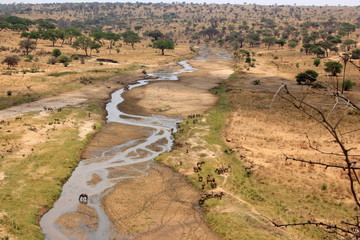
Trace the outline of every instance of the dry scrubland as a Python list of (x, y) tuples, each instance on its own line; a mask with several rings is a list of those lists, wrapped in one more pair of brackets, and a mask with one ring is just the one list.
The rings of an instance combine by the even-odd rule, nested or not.
[[(121, 52), (117, 53), (115, 49), (110, 50), (105, 48), (98, 53), (93, 53), (92, 56), (85, 57), (85, 64), (82, 64), (80, 59), (74, 60), (66, 67), (60, 63), (53, 65), (47, 63), (53, 49), (57, 48), (64, 54), (71, 56), (74, 55), (84, 55), (84, 51), (80, 50), (77, 51), (67, 44), (61, 46), (56, 44), (54, 48), (48, 41), (42, 40), (38, 40), (37, 48), (32, 55), (39, 60), (29, 62), (23, 61), (27, 58), (24, 56), (18, 66), (10, 69), (3, 63), (0, 70), (1, 77), (0, 104), (1, 109), (25, 102), (30, 102), (48, 96), (52, 96), (77, 89), (89, 84), (103, 81), (111, 77), (122, 74), (142, 68), (148, 69), (164, 65), (187, 56), (191, 55), (187, 44), (178, 45), (175, 50), (166, 52), (166, 56), (162, 56), (159, 51), (147, 46), (150, 42), (139, 43), (135, 51), (129, 46), (125, 46), (121, 48)], [(18, 48), (18, 43), (21, 39), (19, 34), (8, 31), (0, 33), (0, 46), (6, 46), (12, 48)], [(97, 62), (96, 58), (103, 58), (115, 60), (119, 63)], [(10, 54), (7, 50), (0, 52), (0, 59), (3, 59)], [(8, 91), (11, 91), (11, 96), (8, 96)]]
[[(326, 149), (334, 149), (334, 144), (323, 129), (279, 98), (269, 107), (274, 94), (282, 82), (288, 84), (293, 92), (300, 95), (310, 87), (296, 84), (294, 76), (311, 68), (319, 73), (318, 80), (335, 84), (337, 79), (329, 76), (323, 69), (326, 61), (342, 61), (333, 50), (316, 68), (313, 64), (316, 54), (306, 54), (300, 51), (306, 38), (315, 33), (310, 43), (319, 42), (331, 35), (359, 41), (359, 28), (360, 24), (359, 7), (312, 7), (198, 4), (83, 3), (35, 5), (16, 4), (0, 5), (0, 16), (9, 14), (34, 20), (41, 18), (55, 24), (56, 28), (77, 27), (87, 36), (100, 29), (105, 32), (123, 33), (126, 28), (143, 27), (137, 31), (143, 38), (140, 43), (135, 44), (135, 51), (120, 39), (110, 52), (108, 40), (104, 40), (99, 52), (93, 51), (92, 56), (85, 57), (85, 64), (75, 59), (66, 67), (59, 63), (52, 65), (47, 64), (53, 49), (58, 48), (65, 55), (83, 55), (85, 51), (72, 49), (67, 39), (62, 47), (59, 40), (53, 47), (49, 40), (38, 39), (33, 61), (27, 61), (19, 49), (20, 33), (8, 29), (0, 30), (0, 61), (12, 54), (22, 55), (19, 65), (10, 69), (4, 64), (0, 66), (0, 109), (71, 91), (92, 87), (108, 86), (107, 91), (123, 86), (122, 77), (142, 68), (151, 70), (161, 68), (166, 64), (192, 55), (188, 45), (205, 44), (224, 47), (233, 53), (241, 45), (250, 52), (252, 65), (239, 61), (234, 64), (235, 73), (224, 84), (213, 90), (219, 97), (219, 105), (211, 110), (195, 124), (183, 122), (181, 126), (184, 132), (176, 134), (176, 142), (183, 144), (175, 147), (172, 152), (161, 155), (157, 160), (165, 163), (186, 176), (196, 188), (201, 188), (193, 169), (196, 162), (205, 160), (202, 175), (212, 174), (219, 185), (215, 192), (225, 191), (225, 197), (221, 200), (209, 199), (203, 206), (208, 224), (218, 236), (224, 239), (323, 239), (323, 233), (318, 229), (311, 227), (275, 228), (268, 219), (283, 223), (312, 220), (334, 223), (355, 216), (346, 178), (342, 171), (322, 168), (284, 161), (284, 154), (320, 161), (324, 156), (310, 149), (305, 134), (309, 135), (311, 141)], [(0, 127), (0, 187), (2, 194), (0, 198), (0, 237), (7, 239), (42, 239), (38, 223), (39, 218), (59, 195), (63, 183), (77, 164), (81, 154), (91, 137), (104, 123), (103, 98), (93, 98), (78, 106), (68, 107), (59, 112), (36, 112), (26, 113), (21, 120), (7, 119)], [(143, 37), (142, 32), (159, 29), (177, 43), (174, 50), (166, 50), (166, 56), (161, 56), (160, 51), (149, 47), (150, 37)], [(360, 84), (359, 72), (353, 65), (348, 64), (346, 78), (357, 84), (346, 94), (358, 104)], [(253, 32), (263, 39), (269, 36), (287, 39), (283, 47), (274, 44), (268, 47), (261, 41), (249, 37)], [(344, 131), (359, 127), (359, 115), (348, 112), (343, 122)], [(325, 108), (330, 102), (312, 90), (308, 98)], [(358, 133), (344, 138), (347, 145), (356, 147), (360, 141)], [(342, 22), (348, 22), (357, 28), (349, 33), (341, 33)], [(213, 173), (216, 168), (231, 165), (230, 172), (222, 176)], [(119, 63), (99, 63), (95, 58), (111, 58)], [(340, 43), (335, 43), (330, 47), (338, 47), (340, 55), (347, 48)], [(109, 86), (107, 79), (120, 74)], [(297, 40), (297, 45), (291, 48), (288, 43)], [(228, 148), (234, 149), (234, 153), (223, 153)], [(33, 25), (28, 30), (37, 30), (39, 26)], [(253, 85), (254, 80), (259, 80), (260, 85)], [(352, 44), (350, 51), (356, 49), (356, 44)], [(343, 72), (337, 76), (341, 83)], [(208, 184), (205, 191), (212, 192)]]

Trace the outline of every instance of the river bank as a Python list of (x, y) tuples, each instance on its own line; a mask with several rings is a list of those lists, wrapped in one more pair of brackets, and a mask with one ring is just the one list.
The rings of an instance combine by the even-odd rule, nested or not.
[[(144, 77), (140, 70), (123, 72), (117, 76), (90, 84), (79, 89), (43, 99), (37, 101), (0, 110), (0, 121), (4, 120), (0, 125), (0, 137), (2, 141), (0, 148), (0, 188), (3, 194), (0, 200), (0, 237), (5, 237), (11, 239), (42, 239), (41, 229), (37, 226), (41, 216), (50, 208), (61, 192), (61, 187), (70, 176), (72, 172), (79, 162), (88, 153), (84, 152), (94, 135), (102, 129), (105, 121), (104, 106), (111, 92)], [(148, 71), (159, 67), (153, 62)], [(106, 126), (104, 131), (113, 129)], [(169, 62), (168, 66), (174, 64)], [(106, 142), (101, 139), (101, 143)]]
[[(172, 171), (165, 165), (152, 163), (146, 177), (128, 179), (116, 185), (113, 191), (104, 198), (103, 205), (113, 224), (114, 231), (121, 236), (133, 239), (163, 239), (171, 237), (173, 239), (218, 239), (207, 226), (202, 212), (198, 204), (200, 193), (185, 179), (179, 174)], [(154, 82), (143, 87), (134, 89), (124, 94), (125, 101), (118, 107), (129, 114), (140, 114), (139, 109), (142, 115), (150, 116), (154, 114), (159, 114), (170, 117), (186, 117), (190, 114), (203, 114), (216, 104), (217, 97), (208, 90), (225, 80), (231, 72), (231, 61), (217, 59), (212, 61), (189, 61), (191, 65), (199, 70), (194, 72), (181, 74), (179, 81), (166, 81)], [(212, 50), (216, 53), (222, 50)], [(167, 110), (158, 111), (162, 108)]]

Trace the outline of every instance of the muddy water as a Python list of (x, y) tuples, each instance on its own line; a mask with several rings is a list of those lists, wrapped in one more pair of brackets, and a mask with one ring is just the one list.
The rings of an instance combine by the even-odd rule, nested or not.
[[(137, 139), (106, 149), (95, 157), (81, 161), (69, 179), (63, 187), (61, 196), (55, 203), (53, 208), (42, 217), (40, 224), (47, 239), (95, 239), (128, 238), (125, 236), (118, 236), (113, 233), (109, 219), (105, 213), (101, 206), (101, 200), (111, 189), (115, 184), (124, 179), (145, 176), (151, 160), (163, 152), (171, 149), (173, 139), (172, 136), (172, 131), (176, 131), (176, 125), (181, 119), (170, 118), (158, 115), (148, 116), (143, 116), (127, 114), (118, 109), (118, 105), (123, 102), (122, 93), (129, 91), (134, 88), (143, 86), (149, 83), (149, 81), (174, 80), (178, 80), (178, 75), (185, 72), (192, 72), (196, 70), (186, 61), (182, 61), (177, 64), (183, 68), (180, 70), (174, 70), (180, 67), (167, 68), (149, 75), (153, 80), (146, 79), (138, 81), (138, 83), (128, 86), (128, 90), (122, 89), (115, 92), (111, 95), (111, 100), (106, 106), (107, 114), (107, 121), (135, 126), (144, 127), (151, 129), (148, 137), (144, 139)], [(221, 54), (215, 54), (206, 49), (201, 49), (198, 57), (194, 61), (208, 61), (231, 58), (230, 56)], [(80, 204), (78, 198), (81, 193), (86, 193), (89, 197), (89, 201), (87, 205)]]

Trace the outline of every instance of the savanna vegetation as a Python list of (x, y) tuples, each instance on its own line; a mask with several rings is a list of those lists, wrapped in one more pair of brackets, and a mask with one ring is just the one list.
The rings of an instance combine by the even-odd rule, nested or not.
[[(360, 216), (354, 206), (353, 194), (349, 190), (348, 178), (340, 168), (327, 170), (310, 162), (284, 161), (284, 153), (328, 164), (316, 147), (323, 147), (328, 150), (336, 148), (323, 130), (279, 96), (274, 100), (274, 95), (283, 82), (290, 87), (291, 93), (309, 101), (334, 121), (341, 116), (339, 123), (347, 134), (341, 141), (355, 148), (359, 142), (358, 135), (359, 123), (359, 109), (335, 109), (337, 98), (327, 99), (326, 95), (343, 94), (358, 106), (360, 85), (359, 62), (360, 20), (359, 7), (262, 5), (248, 4), (189, 4), (141, 3), (128, 3), (0, 4), (0, 83), (0, 109), (79, 89), (87, 85), (103, 82), (117, 75), (153, 67), (193, 56), (198, 45), (226, 48), (234, 57), (234, 74), (212, 92), (219, 94), (219, 104), (206, 115), (199, 117), (196, 124), (181, 122), (182, 131), (175, 134), (176, 142), (181, 142), (191, 153), (186, 155), (183, 147), (176, 146), (173, 151), (162, 155), (157, 159), (183, 174), (201, 191), (212, 192), (208, 186), (203, 190), (198, 183), (198, 175), (188, 170), (198, 161), (205, 161), (202, 175), (212, 174), (225, 196), (223, 200), (209, 199), (202, 207), (206, 214), (206, 220), (218, 236), (224, 239), (322, 239), (327, 236), (343, 239), (358, 239), (358, 234), (347, 238), (328, 229), (304, 224), (296, 227), (276, 228), (276, 224), (325, 222), (333, 225), (345, 221), (354, 224), (352, 232), (360, 230), (359, 222), (353, 220)], [(84, 106), (50, 113), (39, 120), (34, 114), (25, 115), (23, 123), (7, 120), (1, 128), (2, 147), (0, 153), (0, 187), (2, 194), (0, 201), (0, 239), (42, 239), (42, 235), (38, 223), (39, 218), (60, 194), (61, 186), (77, 164), (80, 154), (93, 134), (103, 123), (102, 102), (87, 102)], [(35, 130), (41, 132), (43, 141), (33, 145), (25, 142)], [(214, 174), (214, 169), (231, 165), (231, 171), (226, 175)], [(89, 122), (85, 136), (79, 133), (78, 122)], [(359, 161), (357, 153), (350, 157), (355, 164)], [(338, 164), (335, 153), (330, 159)], [(182, 166), (178, 165), (179, 159), (185, 159)], [(351, 175), (357, 176), (357, 167)]]

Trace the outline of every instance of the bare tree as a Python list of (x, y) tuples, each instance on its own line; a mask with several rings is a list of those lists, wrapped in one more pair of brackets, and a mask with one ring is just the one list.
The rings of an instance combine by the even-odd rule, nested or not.
[[(336, 239), (360, 239), (360, 218), (355, 209), (360, 208), (360, 195), (359, 191), (360, 183), (358, 172), (360, 169), (359, 162), (360, 153), (356, 147), (347, 146), (345, 138), (352, 134), (359, 134), (360, 128), (344, 131), (342, 127), (342, 123), (344, 119), (348, 114), (349, 109), (360, 113), (360, 106), (356, 104), (346, 96), (340, 92), (337, 88), (327, 85), (327, 89), (322, 93), (333, 100), (333, 106), (324, 108), (319, 104), (317, 105), (307, 100), (308, 94), (305, 94), (299, 97), (292, 93), (286, 85), (282, 85), (277, 92), (275, 96), (279, 96), (288, 102), (318, 124), (324, 128), (331, 137), (333, 142), (337, 145), (337, 149), (330, 152), (323, 150), (316, 145), (313, 145), (311, 139), (307, 136), (310, 148), (326, 156), (323, 161), (314, 161), (310, 159), (306, 159), (285, 155), (285, 160), (295, 161), (324, 167), (325, 169), (332, 168), (340, 169), (346, 173), (349, 188), (355, 205), (353, 219), (351, 220), (344, 220), (336, 224), (332, 224), (323, 222), (311, 221), (296, 223), (289, 223), (281, 224), (271, 221), (276, 227), (298, 226), (313, 225), (322, 229), (325, 233), (329, 234)], [(328, 161), (330, 155), (336, 161)]]

